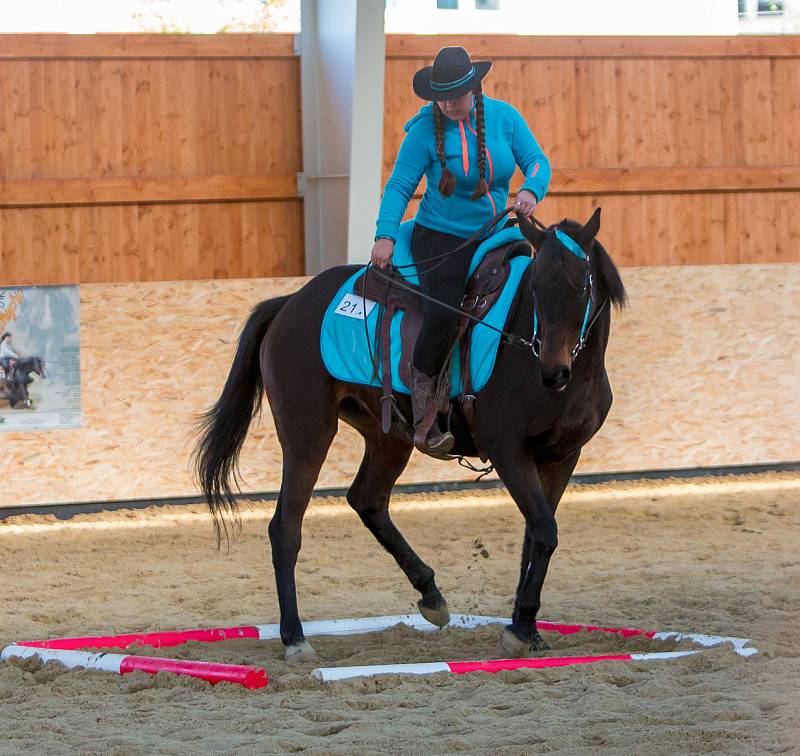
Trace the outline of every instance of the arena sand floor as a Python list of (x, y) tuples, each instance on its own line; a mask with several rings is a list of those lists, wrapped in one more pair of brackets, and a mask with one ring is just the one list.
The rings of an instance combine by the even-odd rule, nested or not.
[[(559, 509), (560, 541), (544, 591), (543, 619), (735, 635), (753, 638), (762, 653), (746, 660), (723, 648), (673, 662), (638, 664), (614, 662), (582, 667), (453, 676), (375, 678), (323, 684), (309, 677), (313, 666), (501, 657), (498, 627), (424, 634), (404, 627), (373, 635), (312, 639), (321, 661), (293, 667), (284, 663), (280, 642), (234, 641), (145, 653), (266, 666), (271, 685), (258, 692), (163, 674), (119, 676), (28, 662), (0, 664), (0, 752), (139, 754), (166, 753), (507, 753), (781, 753), (800, 749), (800, 652), (796, 634), (800, 609), (800, 475), (787, 473), (570, 487)], [(0, 646), (25, 638), (275, 622), (277, 608), (266, 527), (273, 503), (244, 504), (243, 532), (226, 550), (217, 551), (209, 517), (201, 506), (163, 507), (80, 516), (64, 523), (47, 516), (19, 516), (0, 523), (1, 590)], [(522, 520), (505, 491), (397, 495), (393, 501), (396, 523), (434, 570), (452, 611), (508, 616), (518, 573)], [(341, 498), (317, 498), (308, 511), (298, 572), (301, 613), (306, 620), (414, 612), (416, 595), (398, 569)], [(583, 633), (549, 638), (557, 654), (668, 650), (677, 646), (640, 639)]]

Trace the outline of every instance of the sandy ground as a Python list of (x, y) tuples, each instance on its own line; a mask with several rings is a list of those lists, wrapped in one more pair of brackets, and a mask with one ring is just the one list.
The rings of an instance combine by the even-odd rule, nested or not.
[[(786, 474), (644, 484), (571, 487), (559, 511), (560, 541), (545, 588), (543, 618), (753, 637), (762, 653), (746, 660), (722, 648), (676, 662), (602, 665), (487, 675), (382, 678), (323, 684), (309, 678), (313, 663), (291, 668), (283, 662), (281, 644), (244, 641), (179, 647), (161, 655), (264, 665), (272, 678), (268, 688), (257, 692), (167, 675), (122, 677), (29, 662), (0, 664), (0, 752), (140, 754), (161, 753), (445, 753), (461, 751), (508, 753), (723, 753), (800, 752), (800, 657), (795, 634), (800, 607), (800, 476)], [(63, 524), (46, 517), (18, 517), (0, 524), (0, 645), (25, 638), (101, 632), (169, 629), (277, 621), (277, 612), (266, 527), (270, 503), (246, 506), (242, 533), (227, 552), (217, 552), (208, 517), (200, 507), (162, 508), (81, 517)], [(521, 518), (504, 492), (394, 497), (395, 522), (434, 570), (452, 611), (508, 615), (517, 576)], [(317, 499), (308, 511), (298, 575), (301, 611), (307, 619), (413, 612), (416, 596), (400, 571), (340, 499)], [(381, 634), (312, 640), (324, 665), (500, 657), (498, 627), (473, 631), (446, 630), (432, 635), (399, 628)], [(673, 645), (581, 633), (570, 637), (548, 636), (557, 654), (670, 649)]]

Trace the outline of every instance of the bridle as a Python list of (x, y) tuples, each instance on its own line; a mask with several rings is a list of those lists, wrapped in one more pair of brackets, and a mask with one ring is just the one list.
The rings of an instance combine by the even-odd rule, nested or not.
[[(607, 297), (600, 307), (596, 308), (594, 316), (589, 320), (592, 307), (596, 301), (593, 275), (591, 269), (591, 261), (588, 255), (577, 242), (558, 228), (554, 229), (555, 236), (559, 243), (584, 263), (586, 273), (581, 294), (586, 297), (586, 305), (577, 342), (571, 351), (571, 357), (573, 361), (584, 347), (593, 326), (608, 302)], [(531, 285), (533, 297), (534, 320), (531, 341), (531, 348), (535, 357), (540, 358), (542, 346), (539, 331), (538, 304), (535, 291)], [(551, 231), (553, 226), (546, 230)]]
[[(505, 343), (530, 348), (535, 358), (540, 360), (541, 348), (541, 341), (539, 337), (539, 328), (538, 309), (535, 293), (531, 284), (534, 302), (534, 318), (532, 335), (530, 340), (491, 325), (469, 313), (465, 312), (402, 282), (390, 274), (387, 274), (368, 263), (366, 269), (372, 269), (372, 274), (386, 282), (388, 286), (393, 286), (409, 292), (501, 334)], [(554, 225), (547, 227), (538, 219), (531, 217), (532, 222), (547, 233), (554, 231), (558, 241), (577, 257), (585, 262), (586, 276), (583, 293), (588, 294), (586, 308), (578, 341), (571, 351), (573, 361), (584, 347), (593, 326), (608, 303), (608, 298), (596, 309), (593, 318), (589, 319), (592, 306), (595, 301), (594, 280), (591, 271), (591, 261), (580, 245)], [(448, 257), (460, 251), (486, 231), (496, 226), (499, 221), (514, 210), (512, 206), (499, 213), (486, 223), (469, 239), (454, 249), (428, 260), (439, 265)], [(414, 266), (410, 265), (395, 266), (399, 269)], [(534, 249), (534, 260), (537, 253)]]

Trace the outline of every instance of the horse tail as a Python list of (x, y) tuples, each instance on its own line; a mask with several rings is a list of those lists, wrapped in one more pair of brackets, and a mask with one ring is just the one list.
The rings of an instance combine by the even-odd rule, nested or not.
[(240, 522), (231, 482), (239, 489), (238, 459), (253, 417), (260, 412), (263, 390), (259, 354), (261, 344), (269, 326), (291, 295), (287, 295), (262, 302), (254, 308), (241, 333), (228, 378), (218, 402), (198, 418), (197, 432), (200, 436), (192, 455), (195, 478), (202, 491), (211, 513), (219, 546), (221, 522), (227, 538), (229, 533), (224, 515), (230, 516), (235, 533), (240, 529)]

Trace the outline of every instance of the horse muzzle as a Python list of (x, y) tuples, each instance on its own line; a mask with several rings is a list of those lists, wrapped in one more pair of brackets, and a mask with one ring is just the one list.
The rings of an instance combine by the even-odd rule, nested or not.
[(557, 364), (553, 366), (545, 366), (544, 363), (541, 367), (542, 383), (548, 389), (558, 392), (564, 391), (571, 378), (571, 366), (564, 364)]

